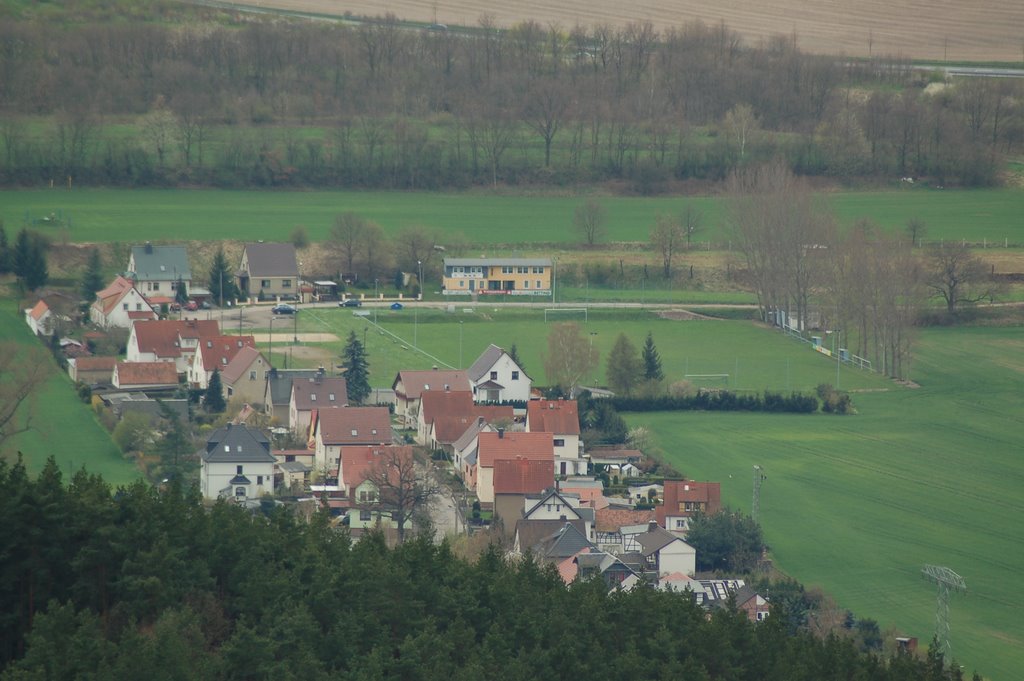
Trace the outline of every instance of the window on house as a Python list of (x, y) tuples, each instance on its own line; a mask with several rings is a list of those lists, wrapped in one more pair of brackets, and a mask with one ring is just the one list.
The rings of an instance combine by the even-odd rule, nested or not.
[(235, 492), (235, 496), (240, 498), (246, 496), (246, 492), (244, 487), (240, 486), (236, 488)]
[(675, 522), (675, 529), (679, 530), (684, 529), (685, 529), (686, 525), (685, 520), (683, 519), (676, 519)]
[(525, 280), (524, 283), (524, 288), (530, 288), (530, 282), (529, 280)]
[(528, 274), (529, 272), (529, 267), (524, 266), (520, 266), (517, 268), (517, 272), (523, 274)]
[(142, 306), (141, 303), (136, 303), (136, 311), (140, 311), (142, 310)]
[(227, 389), (227, 393), (229, 397), (233, 395), (233, 388), (229, 387)]
[(224, 445), (224, 451), (226, 452), (230, 452), (230, 445)]
[(541, 281), (537, 279), (536, 284), (536, 288), (538, 288), (538, 289), (542, 287)]
[(152, 290), (154, 291), (158, 291), (160, 290), (160, 286), (159, 282), (153, 282), (152, 286)]
[(260, 475), (258, 476), (257, 477), (257, 485), (262, 485), (263, 483), (263, 477), (265, 476)]
[(282, 280), (282, 288), (291, 288), (292, 283), (290, 279), (286, 279)]
[(333, 393), (329, 393), (329, 401), (335, 401), (335, 394)]
[(375, 429), (371, 429), (371, 434), (373, 435), (377, 435), (377, 430)]
[[(236, 474), (238, 475), (242, 475), (243, 473), (243, 467), (242, 465), (238, 465), (237, 467), (236, 465)], [(226, 451), (227, 450), (231, 449), (228, 447), (226, 447)]]
[(497, 380), (498, 376), (498, 372), (496, 371), (492, 371), (491, 370), (490, 375), (491, 380)]
[(360, 510), (360, 521), (367, 522), (371, 520), (371, 512), (368, 510)]
[(355, 437), (356, 436), (358, 435), (358, 431), (356, 429), (352, 429), (351, 432), (351, 436)]
[(552, 444), (556, 447), (564, 447), (565, 445), (565, 440), (560, 438), (558, 439), (554, 439)]
[(128, 303), (124, 303), (123, 305), (123, 309), (124, 311), (128, 311), (129, 309), (129, 305)]
[(261, 288), (266, 289), (271, 287), (271, 281), (266, 279), (262, 280), (261, 281)]
[(544, 270), (542, 266), (536, 266), (534, 267), (533, 268), (533, 273), (536, 274), (542, 274)]
[(241, 445), (237, 445), (236, 448), (236, 452), (242, 452), (242, 447)]
[(295, 460), (295, 455), (285, 455), (286, 462), (294, 462)]
[(512, 371), (512, 377), (511, 375), (512, 380), (519, 380), (520, 371)]
[(313, 392), (310, 396), (311, 401), (316, 401), (317, 399), (317, 395), (314, 393)]
[(253, 370), (249, 372), (249, 380), (256, 380), (257, 378), (257, 371)]
[(461, 287), (465, 287), (465, 281), (463, 280), (459, 280), (459, 286)]

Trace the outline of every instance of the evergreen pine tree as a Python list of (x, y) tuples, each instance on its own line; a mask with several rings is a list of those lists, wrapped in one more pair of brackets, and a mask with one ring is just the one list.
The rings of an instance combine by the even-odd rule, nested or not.
[(405, 275), (401, 270), (397, 270), (394, 277), (394, 285), (397, 290), (402, 290), (405, 285)]
[(659, 381), (664, 378), (660, 356), (654, 343), (651, 332), (649, 332), (646, 339), (642, 353), (644, 368), (644, 379)]
[(366, 357), (365, 348), (353, 329), (349, 335), (342, 356), (349, 401), (360, 404), (372, 393), (368, 378), (369, 365)]
[(222, 383), (218, 368), (215, 368), (211, 377), (206, 391), (204, 397), (205, 410), (212, 413), (221, 413), (225, 411), (226, 407)]
[(512, 360), (519, 366), (519, 368), (525, 372), (525, 366), (518, 354), (517, 347), (515, 343), (513, 343), (509, 351), (509, 355)]
[(158, 403), (162, 417), (166, 420), (165, 433), (156, 447), (161, 460), (160, 467), (162, 472), (170, 476), (179, 474), (182, 466), (192, 449), (185, 425), (182, 422), (177, 412), (170, 408), (166, 403), (159, 401)]
[(2, 220), (0, 220), (0, 275), (8, 273), (12, 270), (12, 252), (9, 244), (7, 235)]
[(238, 292), (233, 278), (233, 274), (221, 247), (219, 248), (215, 256), (210, 270), (208, 284), (212, 299), (218, 304), (223, 304), (238, 297)]
[(81, 295), (83, 300), (87, 301), (91, 301), (95, 298), (95, 294), (103, 288), (102, 267), (102, 260), (98, 248), (94, 247), (91, 251), (84, 275), (81, 284)]
[(182, 305), (186, 304), (188, 301), (188, 293), (187, 288), (182, 278), (179, 275), (175, 287), (175, 301)]
[(31, 290), (35, 290), (46, 285), (49, 277), (45, 251), (43, 240), (36, 238), (31, 240), (28, 265), (24, 281), (26, 287)]
[(25, 280), (29, 265), (32, 246), (32, 240), (27, 230), (22, 228), (17, 235), (14, 249), (12, 255), (12, 270), (20, 282)]

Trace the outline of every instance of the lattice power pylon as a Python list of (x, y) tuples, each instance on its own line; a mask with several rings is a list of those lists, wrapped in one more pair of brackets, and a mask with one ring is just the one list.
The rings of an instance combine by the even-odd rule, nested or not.
[(763, 468), (759, 465), (754, 465), (753, 470), (753, 488), (752, 511), (751, 517), (756, 523), (759, 519), (760, 495), (761, 482), (766, 479), (764, 475)]
[(967, 588), (964, 579), (950, 568), (930, 565), (923, 565), (922, 574), (926, 579), (937, 584), (936, 624), (935, 637), (940, 646), (942, 646), (947, 659), (951, 659), (951, 646), (949, 638), (950, 629), (949, 622), (949, 601), (951, 592), (966, 592)]

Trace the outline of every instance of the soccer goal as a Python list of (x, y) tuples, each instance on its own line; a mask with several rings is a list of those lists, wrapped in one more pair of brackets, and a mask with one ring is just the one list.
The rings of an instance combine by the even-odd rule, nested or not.
[(696, 387), (706, 387), (723, 388), (729, 386), (730, 374), (726, 373), (717, 373), (715, 374), (685, 374), (684, 378)]
[(545, 322), (552, 321), (567, 321), (582, 318), (584, 322), (588, 321), (588, 308), (544, 308), (544, 315)]

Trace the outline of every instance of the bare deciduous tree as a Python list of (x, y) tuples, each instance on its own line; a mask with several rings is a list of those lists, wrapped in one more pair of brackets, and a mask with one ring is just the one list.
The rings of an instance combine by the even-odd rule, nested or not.
[(963, 244), (946, 242), (934, 245), (927, 250), (925, 283), (935, 296), (942, 298), (946, 304), (948, 313), (952, 314), (965, 305), (993, 299), (998, 292), (998, 287), (989, 275), (988, 268), (982, 260), (972, 255), (970, 248)]
[(579, 382), (598, 365), (599, 351), (591, 346), (582, 334), (579, 325), (575, 323), (556, 323), (548, 336), (548, 349), (543, 359), (546, 376), (549, 382), (569, 391), (570, 397), (575, 397)]
[(659, 214), (656, 218), (655, 226), (650, 235), (651, 243), (660, 254), (662, 259), (663, 275), (666, 279), (671, 279), (673, 261), (675, 256), (683, 246), (686, 235), (682, 224), (676, 216)]
[(337, 255), (344, 274), (351, 274), (355, 272), (355, 264), (367, 227), (367, 220), (354, 213), (349, 212), (337, 216), (328, 237), (328, 243), (330, 247)]
[(4, 448), (7, 441), (31, 428), (33, 402), (36, 394), (48, 377), (51, 364), (45, 352), (38, 346), (24, 346), (12, 341), (0, 342), (0, 451)]
[(366, 480), (372, 483), (377, 489), (379, 506), (391, 512), (392, 520), (396, 523), (399, 544), (404, 542), (407, 523), (418, 513), (426, 511), (431, 500), (440, 493), (441, 487), (433, 475), (429, 462), (417, 460), (411, 446), (383, 448), (379, 457), (367, 473)]
[(587, 245), (593, 245), (604, 239), (606, 232), (607, 210), (603, 204), (595, 199), (591, 198), (576, 207), (573, 217), (573, 228), (581, 237)]

